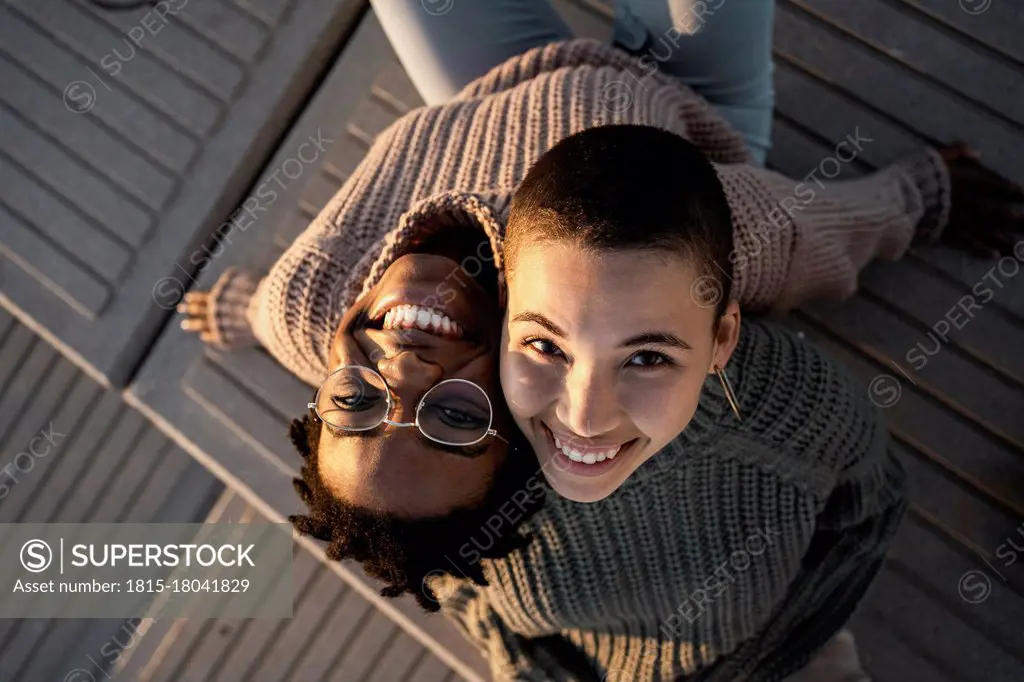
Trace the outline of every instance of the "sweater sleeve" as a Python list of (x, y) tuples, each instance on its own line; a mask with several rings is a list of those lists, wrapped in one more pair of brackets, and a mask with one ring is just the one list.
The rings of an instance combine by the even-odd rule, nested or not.
[(580, 651), (567, 639), (558, 635), (534, 639), (528, 639), (511, 631), (489, 603), (485, 591), (475, 586), (463, 585), (453, 596), (444, 602), (443, 613), (489, 662), (493, 681), (498, 682), (599, 682), (600, 678)]
[(813, 172), (800, 182), (769, 170), (743, 164), (715, 165), (732, 212), (734, 226), (733, 295), (743, 307), (753, 310), (787, 311), (812, 298), (846, 298), (856, 290), (859, 272), (874, 258), (894, 260), (904, 256), (914, 238), (936, 241), (949, 218), (949, 178), (946, 166), (936, 151), (928, 149), (866, 177), (848, 181), (822, 182)]

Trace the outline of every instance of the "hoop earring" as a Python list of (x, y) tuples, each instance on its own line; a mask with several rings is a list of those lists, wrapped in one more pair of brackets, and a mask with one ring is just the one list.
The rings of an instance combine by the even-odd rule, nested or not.
[(714, 369), (722, 386), (723, 390), (733, 412), (738, 420), (742, 421), (738, 405), (738, 401), (732, 386), (724, 369), (716, 365)]

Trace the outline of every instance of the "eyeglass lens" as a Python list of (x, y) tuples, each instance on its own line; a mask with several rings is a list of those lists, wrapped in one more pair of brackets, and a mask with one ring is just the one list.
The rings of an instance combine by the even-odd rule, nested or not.
[[(423, 397), (417, 415), (420, 429), (428, 438), (454, 445), (468, 445), (481, 440), (487, 433), (491, 420), (490, 403), (482, 388), (470, 382), (458, 380), (446, 380), (432, 387)], [(361, 367), (349, 367), (332, 373), (318, 394), (317, 411), (323, 420), (336, 428), (357, 431), (372, 429), (388, 417), (388, 390), (381, 377), (370, 369)]]

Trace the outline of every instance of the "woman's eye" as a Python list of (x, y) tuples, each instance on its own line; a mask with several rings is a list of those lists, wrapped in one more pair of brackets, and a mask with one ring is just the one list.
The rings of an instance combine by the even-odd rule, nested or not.
[(358, 392), (348, 394), (336, 394), (332, 396), (332, 402), (338, 409), (346, 411), (364, 411), (370, 409), (380, 401), (377, 398), (368, 396), (364, 393)]
[(528, 346), (538, 353), (545, 356), (564, 356), (564, 355), (557, 345), (546, 339), (534, 339), (527, 342)]
[(661, 353), (653, 351), (640, 351), (632, 356), (627, 363), (629, 366), (642, 368), (646, 369), (664, 365), (672, 364), (672, 360), (667, 356)]

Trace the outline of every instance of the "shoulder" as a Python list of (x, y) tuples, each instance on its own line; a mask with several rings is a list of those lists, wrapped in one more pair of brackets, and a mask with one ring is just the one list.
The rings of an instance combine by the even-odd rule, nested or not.
[(742, 323), (741, 340), (728, 365), (743, 418), (738, 427), (744, 436), (814, 462), (836, 472), (846, 469), (872, 451), (884, 451), (887, 439), (882, 411), (870, 400), (868, 388), (845, 367), (820, 348), (784, 326), (764, 319), (746, 318)]

